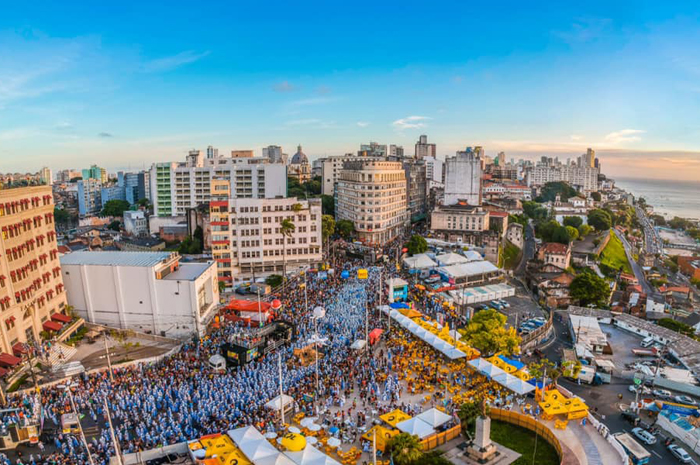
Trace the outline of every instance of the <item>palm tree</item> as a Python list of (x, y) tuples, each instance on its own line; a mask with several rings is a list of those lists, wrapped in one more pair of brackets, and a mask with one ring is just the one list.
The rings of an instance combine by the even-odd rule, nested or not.
[(471, 436), (470, 432), (475, 423), (477, 418), (481, 415), (480, 406), (478, 401), (464, 402), (460, 407), (457, 414), (461, 422), (462, 426), (462, 432), (471, 440)]
[(423, 455), (421, 444), (417, 436), (406, 433), (400, 433), (391, 439), (388, 445), (392, 455), (395, 465), (406, 465), (414, 463), (420, 459)]
[(287, 262), (286, 249), (287, 238), (290, 237), (295, 230), (295, 224), (289, 219), (283, 219), (280, 225), (280, 232), (283, 237), (283, 291), (286, 290), (285, 286), (287, 278), (287, 271), (286, 266)]

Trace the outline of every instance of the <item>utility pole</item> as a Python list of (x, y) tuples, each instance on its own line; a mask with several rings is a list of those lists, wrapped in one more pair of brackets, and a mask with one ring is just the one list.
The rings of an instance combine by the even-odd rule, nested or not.
[(258, 327), (260, 327), (262, 323), (261, 312), (261, 305), (260, 290), (258, 286), (257, 291), (258, 311)]
[(282, 376), (282, 359), (281, 350), (278, 353), (278, 359), (279, 379), (280, 401), (280, 431), (283, 431), (284, 427), (284, 400)]
[(83, 443), (87, 452), (89, 461), (91, 465), (95, 465), (93, 459), (92, 455), (85, 437), (82, 427), (80, 419), (80, 415), (78, 411), (75, 406), (74, 400), (70, 386), (67, 386), (67, 389), (71, 405), (72, 411), (75, 413), (80, 433)]
[(29, 356), (29, 352), (28, 350), (25, 352), (27, 364), (29, 368), (32, 377), (35, 390), (38, 392), (38, 384), (35, 372), (34, 371), (33, 366), (31, 362), (31, 360)]
[(107, 416), (111, 436), (115, 449), (115, 453), (117, 457), (118, 461), (118, 465), (123, 465), (121, 450), (115, 435), (110, 413), (107, 401), (106, 396), (103, 398), (104, 402), (105, 411)]
[(109, 353), (109, 349), (107, 345), (107, 335), (104, 335), (104, 340), (105, 352), (108, 364), (108, 369), (110, 377), (110, 381), (113, 383), (114, 382), (110, 356)]

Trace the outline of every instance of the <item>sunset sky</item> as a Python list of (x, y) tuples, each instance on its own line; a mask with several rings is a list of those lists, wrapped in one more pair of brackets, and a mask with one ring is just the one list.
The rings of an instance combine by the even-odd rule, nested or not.
[(85, 167), (95, 162), (111, 170), (148, 167), (152, 162), (182, 160), (187, 150), (214, 145), (222, 151), (280, 145), (291, 155), (300, 143), (311, 159), (355, 151), (363, 141), (403, 145), (411, 154), (417, 137), (425, 132), (443, 157), (469, 145), (483, 145), (490, 156), (504, 150), (508, 158), (534, 158), (542, 155), (577, 156), (590, 147), (597, 149), (606, 173), (613, 176), (700, 179), (700, 14), (696, 2), (532, 2), (395, 2), (198, 2), (174, 2), (105, 6), (89, 2), (16, 2), (3, 4), (0, 27), (0, 171), (35, 171), (45, 164), (54, 169)]

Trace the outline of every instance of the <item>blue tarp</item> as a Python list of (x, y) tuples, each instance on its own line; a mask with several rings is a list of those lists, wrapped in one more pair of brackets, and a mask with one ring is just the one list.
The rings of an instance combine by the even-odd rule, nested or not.
[(389, 306), (394, 309), (408, 309), (410, 308), (409, 305), (403, 302), (392, 302), (394, 303), (390, 303)]
[(519, 370), (525, 367), (525, 364), (519, 361), (512, 359), (510, 359), (502, 355), (498, 355), (500, 356), (498, 357), (506, 363), (513, 366), (518, 370)]

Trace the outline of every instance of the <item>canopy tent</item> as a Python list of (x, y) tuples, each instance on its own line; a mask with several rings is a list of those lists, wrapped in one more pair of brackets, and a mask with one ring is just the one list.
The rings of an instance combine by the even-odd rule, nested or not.
[[(432, 324), (423, 320), (414, 320), (403, 315), (397, 310), (390, 310), (389, 315), (403, 327), (414, 335), (451, 359), (456, 359), (466, 357), (467, 353), (463, 350), (458, 349), (454, 344), (443, 339), (443, 338), (449, 338), (449, 329), (446, 331), (444, 336), (439, 336), (441, 327), (436, 324)], [(470, 351), (470, 355), (478, 352), (461, 343), (460, 347)]]
[(320, 451), (311, 445), (307, 445), (302, 451), (294, 452), (286, 452), (285, 455), (291, 459), (296, 465), (340, 465), (340, 463)]
[(507, 357), (503, 355), (499, 355), (498, 358), (499, 358), (504, 362), (509, 365), (513, 366), (518, 370), (519, 370), (525, 367), (525, 364), (517, 360), (512, 359)]
[(405, 316), (412, 319), (415, 318), (419, 318), (423, 316), (420, 312), (414, 309), (409, 308), (407, 309), (400, 309), (399, 311)]
[(440, 266), (446, 266), (458, 264), (465, 263), (469, 262), (470, 260), (464, 256), (451, 252), (449, 252), (444, 254), (438, 255), (434, 258)]
[[(376, 438), (377, 449), (383, 451), (385, 450), (390, 440), (395, 436), (399, 434), (399, 431), (395, 429), (391, 429), (384, 427), (380, 425), (376, 425), (362, 435), (362, 439), (369, 441), (373, 441)], [(374, 435), (376, 430), (376, 436)]]
[(402, 411), (398, 409), (396, 409), (379, 417), (381, 420), (394, 427), (400, 422), (407, 420), (411, 418), (411, 416)]
[(424, 421), (434, 428), (438, 427), (450, 421), (451, 420), (451, 416), (435, 408), (428, 409), (415, 417)]
[(427, 269), (436, 267), (438, 264), (425, 254), (417, 254), (411, 257), (407, 257), (403, 259), (403, 262), (406, 267), (413, 270), (422, 269)]
[(556, 389), (552, 389), (544, 393), (544, 399), (539, 404), (546, 414), (551, 416), (559, 414), (567, 414), (568, 419), (576, 419), (586, 417), (589, 408), (580, 398), (576, 397), (568, 398), (564, 396)]
[(467, 250), (469, 251), (464, 251), (462, 252), (465, 257), (469, 261), (482, 261), (484, 258), (481, 254), (477, 252), (472, 250)]
[(293, 403), (293, 397), (286, 395), (282, 395), (282, 402), (280, 402), (280, 397), (279, 395), (274, 398), (265, 404), (265, 407), (271, 410), (280, 410), (282, 406), (286, 406)]
[(409, 309), (410, 307), (407, 303), (403, 302), (394, 302), (389, 304), (389, 307), (395, 309)]
[(504, 386), (519, 395), (524, 395), (536, 389), (532, 384), (531, 384), (515, 376), (511, 375), (506, 375), (506, 380)]
[(429, 436), (435, 433), (435, 429), (431, 425), (425, 421), (416, 417), (401, 422), (396, 425), (399, 430), (406, 433), (418, 436), (421, 440), (422, 439)]
[(366, 341), (361, 339), (357, 339), (359, 340), (354, 341), (350, 348), (355, 350), (359, 350), (365, 347), (366, 343)]
[(501, 369), (505, 372), (510, 374), (511, 373), (515, 373), (513, 372), (517, 371), (515, 367), (511, 365), (507, 364), (507, 363), (497, 356), (493, 356), (488, 359), (487, 358), (488, 362)]
[[(272, 446), (258, 430), (251, 426), (247, 426), (232, 430), (227, 433), (229, 436), (250, 461), (256, 465), (262, 465), (262, 459), (271, 457), (274, 458), (282, 454), (276, 448)], [(292, 464), (291, 460), (288, 461)]]

